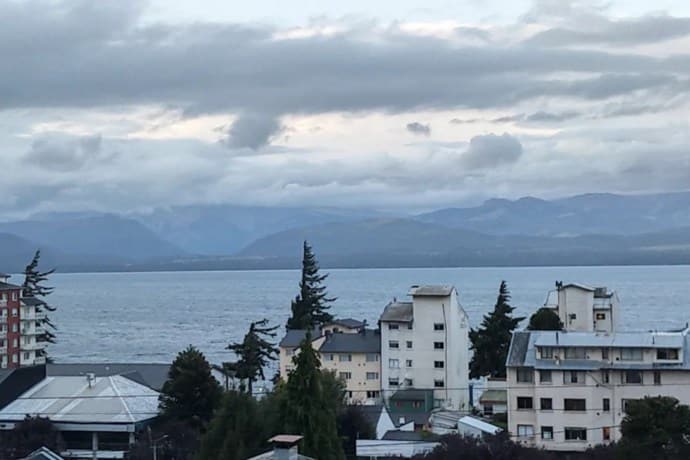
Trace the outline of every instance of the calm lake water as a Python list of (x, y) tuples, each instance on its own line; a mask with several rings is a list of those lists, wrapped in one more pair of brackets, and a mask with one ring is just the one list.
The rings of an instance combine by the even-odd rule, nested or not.
[[(283, 271), (56, 274), (50, 279), (56, 289), (50, 300), (60, 308), (51, 315), (58, 328), (58, 343), (50, 347), (49, 353), (57, 362), (170, 362), (179, 351), (191, 343), (201, 349), (213, 363), (231, 358), (224, 346), (242, 337), (251, 321), (265, 318), (282, 327), (289, 314), (290, 301), (298, 291), (299, 271)], [(690, 318), (690, 266), (659, 267), (460, 268), (331, 270), (327, 284), (331, 295), (338, 298), (332, 309), (333, 314), (343, 317), (363, 318), (374, 325), (384, 306), (394, 297), (404, 299), (410, 284), (452, 284), (458, 288), (462, 305), (468, 313), (473, 327), (478, 325), (483, 314), (493, 307), (500, 281), (505, 278), (511, 290), (517, 314), (528, 315), (542, 305), (556, 280), (606, 286), (617, 291), (622, 303), (619, 327), (634, 330), (683, 326)]]

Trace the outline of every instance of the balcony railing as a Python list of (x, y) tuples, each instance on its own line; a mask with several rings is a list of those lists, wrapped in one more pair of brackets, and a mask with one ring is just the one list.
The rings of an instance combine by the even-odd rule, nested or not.
[(45, 347), (45, 343), (41, 342), (34, 342), (36, 343), (24, 344), (20, 344), (20, 349), (24, 351), (32, 351), (41, 350)]

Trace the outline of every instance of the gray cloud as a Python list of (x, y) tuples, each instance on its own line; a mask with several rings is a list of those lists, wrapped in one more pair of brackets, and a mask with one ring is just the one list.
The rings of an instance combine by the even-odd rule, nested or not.
[(463, 167), (469, 170), (491, 168), (507, 164), (515, 163), (521, 157), (523, 150), (521, 143), (518, 139), (506, 133), (502, 135), (491, 134), (472, 137), (468, 150), (462, 155), (461, 160)]
[(407, 131), (415, 135), (430, 136), (431, 132), (431, 127), (427, 124), (423, 124), (419, 122), (411, 122), (406, 125)]
[(572, 110), (568, 110), (560, 113), (542, 111), (538, 111), (529, 115), (525, 117), (525, 121), (530, 122), (560, 122), (570, 120), (581, 116), (580, 112)]
[(74, 138), (54, 135), (45, 135), (33, 141), (30, 149), (23, 158), (24, 162), (44, 169), (60, 171), (68, 171), (82, 168), (89, 163), (97, 160), (101, 160), (106, 158), (101, 149), (102, 140), (100, 135), (78, 137)]
[(252, 113), (250, 114), (242, 114), (230, 127), (227, 132), (227, 138), (225, 142), (230, 148), (247, 148), (256, 150), (267, 145), (272, 138), (284, 129), (279, 120), (273, 115)]

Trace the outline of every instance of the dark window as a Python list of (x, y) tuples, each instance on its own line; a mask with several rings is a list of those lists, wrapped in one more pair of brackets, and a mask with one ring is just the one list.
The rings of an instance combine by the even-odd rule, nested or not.
[(659, 371), (655, 371), (654, 374), (654, 384), (657, 385), (661, 385), (661, 372)]
[(435, 379), (434, 382), (434, 387), (437, 388), (442, 388), (445, 386), (444, 381), (443, 379)]
[(678, 350), (676, 349), (658, 349), (657, 352), (657, 359), (660, 360), (678, 360), (678, 355), (679, 357)]
[(603, 406), (603, 411), (605, 412), (609, 412), (610, 410), (610, 400), (609, 398), (605, 398), (602, 400)]
[(399, 347), (399, 342), (397, 341), (389, 341), (389, 348), (394, 349), (398, 349)]
[(541, 438), (544, 440), (552, 440), (553, 438), (553, 427), (551, 426), (542, 426), (541, 429)]
[(407, 361), (406, 359), (406, 367), (409, 368), (413, 367), (413, 361), (408, 359)]
[(586, 411), (586, 399), (573, 399), (565, 398), (564, 401), (564, 411)]
[(434, 349), (438, 350), (440, 349), (444, 349), (444, 343), (442, 342), (434, 342)]
[(399, 386), (399, 382), (398, 378), (389, 378), (389, 386), (394, 387), (395, 387)]
[(553, 408), (552, 403), (552, 399), (550, 398), (541, 398), (540, 401), (540, 406), (541, 410), (552, 410)]
[(605, 441), (609, 441), (611, 437), (611, 431), (610, 427), (603, 427), (602, 430), (602, 439)]
[(543, 383), (551, 383), (552, 381), (552, 372), (549, 370), (542, 370), (540, 371), (539, 372), (540, 378), (540, 382)]
[(413, 408), (421, 408), (422, 406), (422, 402), (420, 401), (413, 401)]
[(609, 358), (609, 352), (608, 348), (603, 348), (601, 351), (602, 355), (602, 359), (604, 360), (608, 360)]
[(533, 398), (531, 397), (517, 397), (517, 408), (520, 409), (533, 409)]
[(553, 359), (554, 353), (554, 349), (550, 347), (545, 347), (541, 348), (541, 358), (544, 359)]
[(635, 370), (624, 371), (623, 378), (623, 383), (628, 384), (643, 384), (643, 379), (642, 372)]
[(565, 440), (576, 441), (587, 441), (587, 428), (579, 428), (565, 427)]
[(604, 370), (603, 372), (602, 370), (602, 379), (603, 383), (607, 384), (610, 383), (610, 375), (608, 370)]
[(586, 349), (584, 348), (566, 348), (565, 351), (565, 358), (568, 359), (586, 359)]
[(437, 331), (443, 331), (444, 329), (444, 324), (442, 323), (434, 323), (434, 330)]
[(413, 342), (411, 341), (406, 341), (406, 345), (407, 349), (409, 349), (413, 348)]
[(389, 324), (388, 327), (389, 330), (397, 330), (399, 329), (399, 325), (397, 324)]
[(413, 328), (413, 324), (412, 323), (408, 323), (407, 325), (407, 329), (410, 330), (414, 329)]
[(408, 387), (412, 387), (413, 385), (413, 380), (409, 378), (405, 378), (407, 379), (404, 379), (404, 385)]
[(569, 384), (573, 384), (584, 383), (585, 380), (584, 373), (579, 372), (575, 371), (565, 371), (564, 379), (564, 383)]
[(443, 369), (444, 367), (444, 361), (434, 361), (434, 368), (439, 369)]
[(377, 398), (380, 396), (380, 392), (378, 391), (367, 391), (367, 398)]
[(606, 319), (606, 314), (604, 313), (597, 313), (596, 316), (596, 320), (601, 321)]
[(636, 348), (622, 348), (620, 351), (620, 361), (643, 361), (643, 356), (642, 349)]
[(534, 372), (532, 369), (528, 369), (518, 368), (517, 371), (517, 382), (524, 383), (532, 383), (534, 380)]

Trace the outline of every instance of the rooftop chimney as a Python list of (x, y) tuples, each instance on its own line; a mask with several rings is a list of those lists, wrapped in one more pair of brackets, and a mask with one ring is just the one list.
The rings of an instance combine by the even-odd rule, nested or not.
[(304, 438), (298, 435), (277, 435), (268, 440), (273, 446), (273, 457), (278, 460), (296, 460), (299, 458), (298, 447), (299, 442)]

